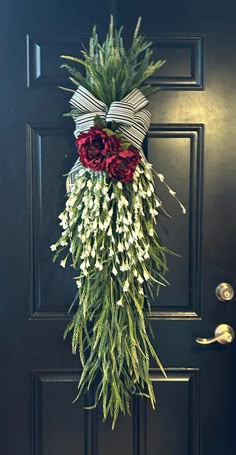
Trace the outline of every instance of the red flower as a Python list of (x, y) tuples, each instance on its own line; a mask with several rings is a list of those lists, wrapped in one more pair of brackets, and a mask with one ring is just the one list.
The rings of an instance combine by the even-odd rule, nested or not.
[(106, 169), (108, 176), (114, 180), (120, 181), (124, 183), (127, 183), (133, 180), (134, 171), (141, 160), (141, 157), (139, 151), (133, 147), (130, 147), (126, 150), (121, 150), (116, 153), (111, 155), (107, 157), (106, 162)]
[(107, 153), (115, 153), (121, 150), (121, 144), (119, 139), (114, 135), (109, 136), (105, 131), (98, 127), (91, 127), (88, 132), (80, 134), (75, 142), (75, 143), (78, 148), (78, 153), (80, 157), (81, 162), (83, 166), (94, 170), (100, 171), (105, 169), (105, 161)]

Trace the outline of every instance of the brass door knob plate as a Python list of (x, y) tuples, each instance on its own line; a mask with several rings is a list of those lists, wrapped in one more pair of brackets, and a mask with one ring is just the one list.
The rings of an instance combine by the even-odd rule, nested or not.
[(202, 338), (198, 337), (195, 341), (199, 344), (208, 345), (217, 342), (220, 344), (231, 344), (233, 341), (235, 337), (235, 333), (233, 328), (229, 325), (225, 324), (221, 324), (215, 328), (215, 336), (211, 338)]
[(220, 283), (216, 288), (216, 296), (219, 301), (224, 302), (232, 300), (234, 297), (234, 290), (231, 284), (227, 283)]

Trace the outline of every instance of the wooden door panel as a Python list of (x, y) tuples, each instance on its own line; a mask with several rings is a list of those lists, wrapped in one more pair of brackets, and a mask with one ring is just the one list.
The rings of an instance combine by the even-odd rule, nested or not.
[[(27, 62), (27, 87), (38, 87), (42, 85), (46, 85), (54, 86), (63, 84), (68, 85), (68, 74), (59, 67), (63, 64), (63, 60), (59, 57), (62, 55), (78, 55), (78, 43), (77, 39), (73, 41), (69, 39), (65, 36), (58, 39), (55, 35), (45, 38), (42, 32), (37, 35), (37, 38), (28, 34), (26, 36)], [(87, 42), (88, 37), (81, 35), (78, 42)]]
[(146, 443), (146, 451), (144, 450), (142, 454), (152, 455), (154, 453), (160, 453), (160, 447), (165, 448), (165, 455), (199, 455), (199, 433), (200, 429), (199, 408), (199, 371), (196, 369), (177, 370), (179, 369), (168, 369), (168, 380), (164, 382), (162, 377), (157, 373), (153, 373), (153, 378), (155, 390), (159, 397), (158, 402), (158, 408), (154, 413), (148, 403), (144, 408), (142, 417), (144, 424), (145, 433), (143, 436)]
[(85, 451), (86, 444), (88, 444), (87, 437), (88, 424), (86, 412), (83, 408), (84, 403), (82, 398), (80, 405), (71, 405), (74, 398), (74, 388), (80, 377), (73, 372), (61, 371), (32, 371), (32, 397), (31, 406), (32, 410), (31, 425), (31, 433), (32, 455), (39, 455), (43, 454), (47, 455), (73, 453), (75, 447), (78, 454), (83, 455)]
[(169, 34), (154, 34), (149, 37), (153, 40), (154, 57), (158, 59), (162, 59), (168, 62), (163, 66), (150, 78), (150, 82), (154, 85), (160, 86), (163, 90), (202, 90), (204, 85), (204, 36), (198, 36), (194, 34), (178, 34), (173, 33)]
[[(159, 223), (162, 239), (169, 249), (181, 255), (181, 259), (172, 256), (168, 257), (169, 268), (168, 279), (172, 286), (161, 289), (160, 299), (153, 303), (152, 307), (154, 312), (167, 317), (200, 317), (200, 286), (201, 272), (200, 268), (201, 262), (200, 252), (201, 244), (202, 183), (203, 178), (202, 171), (204, 140), (204, 125), (178, 124), (153, 125), (150, 128), (148, 144), (148, 157), (157, 171), (165, 176), (171, 175), (172, 179), (175, 183), (175, 190), (178, 196), (185, 205), (187, 212), (184, 218), (181, 212), (176, 211), (176, 202), (156, 179), (156, 189), (170, 216), (174, 213), (174, 229), (172, 220), (160, 215)], [(176, 266), (180, 273), (176, 274)]]
[(72, 280), (74, 276), (72, 270), (64, 271), (60, 266), (53, 266), (51, 253), (49, 247), (55, 240), (55, 236), (60, 234), (58, 215), (62, 211), (65, 198), (65, 175), (72, 165), (73, 159), (71, 151), (71, 142), (70, 133), (61, 124), (53, 125), (46, 123), (35, 125), (27, 125), (26, 131), (27, 151), (27, 183), (28, 207), (29, 257), (31, 317), (64, 317), (73, 298), (76, 290)]

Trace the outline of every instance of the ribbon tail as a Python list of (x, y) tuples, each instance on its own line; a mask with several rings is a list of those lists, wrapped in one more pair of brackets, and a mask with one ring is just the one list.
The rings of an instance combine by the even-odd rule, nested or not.
[(78, 158), (67, 176), (66, 183), (66, 189), (68, 194), (70, 191), (71, 185), (73, 185), (76, 179), (76, 175), (77, 177), (80, 171), (85, 168), (84, 167), (80, 161), (80, 158)]

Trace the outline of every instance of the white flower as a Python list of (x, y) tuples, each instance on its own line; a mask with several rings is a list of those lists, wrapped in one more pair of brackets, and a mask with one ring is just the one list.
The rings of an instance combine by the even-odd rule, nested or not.
[(56, 251), (57, 249), (57, 245), (56, 244), (52, 244), (50, 247), (51, 251)]
[(97, 224), (98, 224), (97, 220), (94, 220), (93, 224), (92, 225), (92, 229), (95, 230), (97, 229)]
[(126, 292), (129, 290), (129, 282), (130, 281), (126, 280), (123, 287), (123, 291)]
[(68, 228), (68, 224), (64, 221), (63, 220), (60, 224), (59, 222), (60, 227), (61, 225), (64, 230)]
[(63, 259), (63, 261), (62, 259), (60, 263), (61, 267), (65, 268), (67, 260), (67, 257)]
[(140, 276), (139, 274), (137, 279), (140, 284), (142, 284), (144, 281), (141, 275)]
[(173, 196), (177, 195), (176, 194), (175, 190), (174, 192), (170, 187), (169, 189), (169, 193)]
[(104, 226), (102, 222), (101, 221), (100, 219), (99, 221), (99, 228), (102, 230), (104, 230)]
[(84, 260), (80, 265), (80, 269), (83, 270), (87, 269), (86, 268), (86, 263)]
[(150, 206), (149, 213), (153, 216), (157, 216), (158, 214), (157, 210), (156, 210), (151, 207)]
[(144, 293), (143, 288), (139, 287), (138, 292), (140, 295), (144, 295)]
[(118, 246), (118, 252), (123, 252), (124, 251), (124, 247), (123, 246), (119, 241)]
[(122, 195), (122, 199), (121, 197), (123, 205), (127, 207), (129, 206), (129, 203), (127, 199), (123, 196)]
[(103, 268), (103, 267), (102, 263), (98, 260), (96, 260), (95, 267), (96, 268), (99, 270), (102, 270)]
[(122, 227), (118, 225), (116, 229), (117, 234), (118, 233), (122, 233), (123, 231)]
[(88, 204), (89, 209), (92, 209), (94, 206), (94, 200), (91, 198), (89, 202), (89, 206)]
[(109, 253), (109, 257), (113, 257), (114, 255), (114, 251), (110, 246)]
[(123, 272), (128, 270), (128, 269), (127, 265), (123, 263), (120, 267), (120, 271), (122, 271)]
[(117, 187), (122, 190), (123, 188), (123, 186), (121, 182), (120, 181), (117, 183)]
[(118, 273), (117, 270), (113, 264), (112, 272), (116, 277)]
[(151, 183), (149, 186), (149, 188), (152, 194), (153, 192), (154, 194), (154, 187)]
[(186, 208), (183, 206), (184, 205), (180, 203), (180, 204), (183, 214), (186, 214), (187, 212)]
[(68, 244), (68, 242), (64, 240), (61, 240), (60, 245), (63, 246), (67, 246)]
[(119, 306), (123, 306), (123, 304), (122, 297), (121, 299), (117, 301), (117, 305)]
[(144, 269), (144, 272), (143, 272), (145, 280), (148, 281), (150, 277), (149, 273)]
[(59, 214), (58, 218), (61, 220), (65, 219), (66, 218), (66, 214), (65, 216), (64, 212), (63, 212)]
[(118, 256), (117, 254), (115, 259), (117, 264), (120, 264), (120, 261)]
[(161, 201), (159, 201), (156, 197), (156, 208), (160, 207), (162, 205)]
[(93, 185), (92, 181), (90, 180), (89, 179), (87, 183), (87, 187), (90, 191)]
[(134, 242), (134, 240), (132, 236), (130, 234), (128, 241), (131, 246)]
[(105, 195), (108, 193), (108, 185), (104, 185), (102, 188), (102, 194)]
[(77, 280), (76, 283), (78, 289), (81, 288), (82, 284), (81, 280)]
[(163, 180), (165, 179), (163, 174), (157, 174), (158, 177), (161, 182), (165, 181)]

